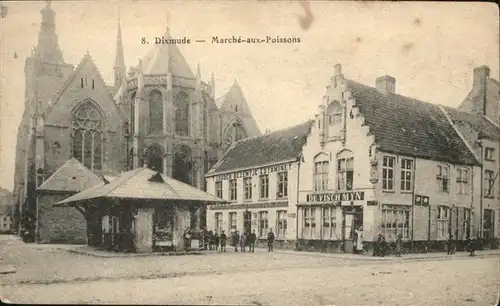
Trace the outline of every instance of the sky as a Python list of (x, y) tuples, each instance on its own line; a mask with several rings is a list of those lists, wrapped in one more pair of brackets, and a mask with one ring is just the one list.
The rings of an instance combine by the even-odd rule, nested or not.
[[(499, 8), (492, 3), (372, 2), (310, 2), (312, 22), (308, 28), (302, 27), (299, 18), (305, 16), (303, 5), (294, 1), (131, 1), (52, 1), (52, 7), (56, 14), (56, 30), (65, 61), (76, 66), (87, 51), (91, 54), (105, 81), (111, 85), (115, 53), (118, 13), (121, 21), (126, 66), (134, 66), (154, 46), (141, 44), (142, 36), (151, 39), (164, 33), (168, 17), (171, 34), (174, 38), (204, 39), (208, 42), (179, 46), (192, 70), (199, 64), (203, 80), (208, 83), (211, 72), (215, 74), (216, 96), (224, 95), (236, 78), (241, 86), (250, 108), (261, 130), (274, 130), (294, 125), (313, 118), (337, 62), (342, 65), (345, 77), (374, 87), (377, 76), (390, 75), (396, 78), (396, 93), (434, 103), (457, 107), (471, 89), (473, 68), (483, 65), (490, 66), (492, 77), (499, 79)], [(0, 186), (12, 190), (16, 136), (24, 105), (24, 62), (37, 40), (41, 18), (40, 11), (45, 5), (44, 1), (3, 2), (8, 8), (8, 14), (0, 20), (0, 120)], [(213, 36), (225, 37), (233, 35), (247, 37), (278, 36), (283, 37), (300, 37), (301, 44), (210, 44)]]

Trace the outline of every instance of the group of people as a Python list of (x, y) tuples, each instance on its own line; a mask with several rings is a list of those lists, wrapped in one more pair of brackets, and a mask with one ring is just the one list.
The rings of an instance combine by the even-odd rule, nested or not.
[[(229, 241), (235, 252), (241, 251), (242, 252), (246, 252), (248, 247), (248, 252), (255, 252), (255, 245), (257, 241), (257, 236), (254, 229), (252, 232), (248, 231), (244, 231), (240, 234), (239, 230), (236, 230), (230, 234)], [(228, 239), (228, 237), (223, 229), (219, 235), (217, 231), (208, 231), (205, 229), (202, 234), (202, 244), (204, 250), (213, 250), (218, 251), (220, 246), (220, 252), (226, 252), (226, 246)], [(275, 236), (271, 228), (267, 236), (268, 253), (274, 251), (274, 246)]]

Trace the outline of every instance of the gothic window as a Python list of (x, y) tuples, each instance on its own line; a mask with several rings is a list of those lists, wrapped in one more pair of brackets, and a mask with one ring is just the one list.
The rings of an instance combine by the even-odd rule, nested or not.
[(163, 99), (162, 95), (160, 91), (155, 89), (151, 91), (149, 95), (150, 113), (150, 133), (159, 132), (163, 132)]
[(187, 94), (182, 92), (176, 96), (174, 105), (175, 109), (175, 131), (177, 135), (184, 136), (189, 136), (189, 98)]
[(129, 133), (130, 135), (134, 135), (135, 121), (135, 102), (136, 92), (132, 93), (130, 101), (130, 121), (129, 128), (130, 126)]
[(100, 170), (102, 166), (102, 154), (103, 133), (101, 116), (97, 107), (90, 102), (87, 101), (80, 105), (74, 114), (72, 120), (72, 134), (73, 138), (72, 149), (72, 156), (84, 164), (88, 168), (92, 170)]
[(227, 148), (237, 141), (244, 139), (248, 137), (248, 135), (242, 124), (239, 122), (234, 122), (228, 129), (226, 132), (224, 139), (224, 147)]

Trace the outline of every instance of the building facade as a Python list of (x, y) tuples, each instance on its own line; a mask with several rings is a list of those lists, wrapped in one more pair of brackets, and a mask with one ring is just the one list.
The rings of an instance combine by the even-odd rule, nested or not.
[(301, 157), (301, 149), (311, 126), (311, 121), (296, 126), (257, 137), (242, 140), (233, 145), (215, 166), (206, 174), (207, 188), (208, 192), (226, 200), (230, 203), (209, 206), (207, 213), (207, 229), (220, 233), (224, 230), (227, 234), (236, 231), (248, 233), (255, 231), (259, 244), (265, 244), (268, 232), (272, 230), (276, 238), (276, 246), (280, 248), (291, 248), (295, 247), (297, 212), (297, 194), (299, 178), (299, 161)]
[[(374, 88), (344, 78), (339, 64), (330, 83), (311, 132), (303, 149), (304, 162), (301, 166), (298, 205), (298, 233), (297, 248), (334, 251), (353, 252), (356, 245), (356, 235), (362, 234), (364, 252), (370, 252), (378, 235), (382, 234), (391, 245), (400, 235), (406, 248), (419, 249), (444, 249), (445, 241), (451, 238), (463, 246), (469, 238), (486, 238), (485, 225), (491, 232), (489, 238), (498, 237), (492, 233), (498, 230), (490, 221), (484, 222), (486, 215), (492, 220), (499, 206), (489, 205), (489, 214), (484, 209), (487, 202), (484, 196), (482, 169), (487, 166), (484, 161), (467, 142), (450, 115), (451, 110), (438, 105), (424, 102), (402, 96), (395, 93), (395, 78), (388, 76), (378, 78)], [(479, 135), (489, 146), (500, 129), (486, 119), (478, 118), (480, 122), (490, 130)], [(467, 116), (469, 114), (453, 109), (455, 115)], [(488, 173), (488, 182), (493, 180), (493, 173)]]
[[(213, 73), (208, 83), (202, 82), (200, 68), (193, 73), (177, 46), (164, 44), (154, 46), (127, 74), (125, 65), (121, 31), (119, 23), (116, 41), (116, 58), (112, 64), (114, 73), (114, 85), (106, 84), (88, 51), (76, 68), (65, 62), (58, 44), (58, 37), (55, 30), (55, 13), (48, 2), (41, 12), (42, 18), (37, 46), (33, 50), (25, 65), (25, 108), (18, 131), (14, 180), (14, 200), (20, 208), (23, 231), (34, 233), (37, 214), (35, 190), (70, 159), (74, 158), (98, 175), (117, 175), (122, 171), (145, 166), (204, 190), (204, 175), (223, 153), (224, 147), (239, 139), (260, 134), (239, 86), (233, 86), (240, 95), (230, 94), (224, 101), (223, 113), (215, 101), (215, 78)], [(164, 36), (170, 38), (170, 32), (167, 26)], [(239, 105), (236, 109), (230, 105)]]

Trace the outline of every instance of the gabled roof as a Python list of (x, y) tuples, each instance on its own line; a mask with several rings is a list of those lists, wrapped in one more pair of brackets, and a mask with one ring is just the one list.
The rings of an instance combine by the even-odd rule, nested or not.
[[(108, 86), (105, 82), (98, 68), (95, 64), (92, 58), (88, 52), (87, 52), (82, 59), (79, 64), (74, 70), (68, 77), (61, 87), (56, 93), (49, 103), (45, 111), (45, 114), (48, 115), (52, 109), (59, 101), (62, 96), (70, 86), (74, 82), (80, 71), (82, 71), (89, 64), (93, 66), (97, 72), (97, 77), (98, 75), (99, 80), (105, 87), (109, 97), (114, 102), (113, 96)], [(120, 115), (123, 116), (119, 108), (117, 107)]]
[(104, 198), (111, 198), (155, 200), (180, 200), (210, 202), (225, 202), (225, 201), (192, 186), (163, 175), (157, 172), (147, 168), (138, 168), (123, 173), (110, 182), (100, 184), (92, 188), (83, 191), (56, 204), (58, 206), (64, 206), (64, 204), (72, 203), (91, 199)]
[(230, 120), (222, 123), (226, 125), (224, 128), (227, 126), (236, 118), (240, 119), (245, 127), (245, 128), (250, 136), (254, 136), (261, 135), (260, 130), (254, 118), (240, 86), (236, 79), (234, 81), (228, 92), (223, 96), (216, 99), (216, 103), (219, 107), (221, 113), (229, 114), (235, 118), (228, 118)]
[(239, 141), (234, 144), (214, 167), (209, 171), (208, 175), (226, 171), (247, 168), (280, 162), (298, 158), (301, 154), (303, 145), (305, 144), (312, 125), (312, 121), (308, 121), (304, 123), (257, 137), (247, 138)]
[(370, 127), (370, 133), (374, 135), (378, 145), (378, 149), (385, 152), (441, 161), (457, 164), (475, 165), (479, 164), (474, 155), (468, 148), (438, 105), (421, 101), (396, 94), (381, 93), (375, 88), (349, 80), (345, 80), (355, 99), (356, 105), (365, 119), (364, 123)]
[[(175, 76), (190, 78), (195, 79), (195, 76), (181, 52), (176, 44), (156, 44), (146, 55), (142, 60), (142, 70), (145, 75), (159, 75), (166, 74), (170, 71)], [(163, 36), (167, 39), (173, 39), (168, 29)]]
[(500, 139), (500, 128), (487, 119), (483, 116), (478, 114), (465, 112), (460, 111), (454, 108), (443, 106), (443, 107), (450, 117), (454, 124), (459, 123), (464, 124), (468, 126), (478, 133), (479, 138), (484, 138), (498, 142)]
[(103, 183), (103, 180), (89, 169), (87, 168), (76, 159), (72, 158), (65, 163), (44, 182), (41, 186), (36, 189), (39, 191), (54, 191), (77, 192), (90, 188)]

